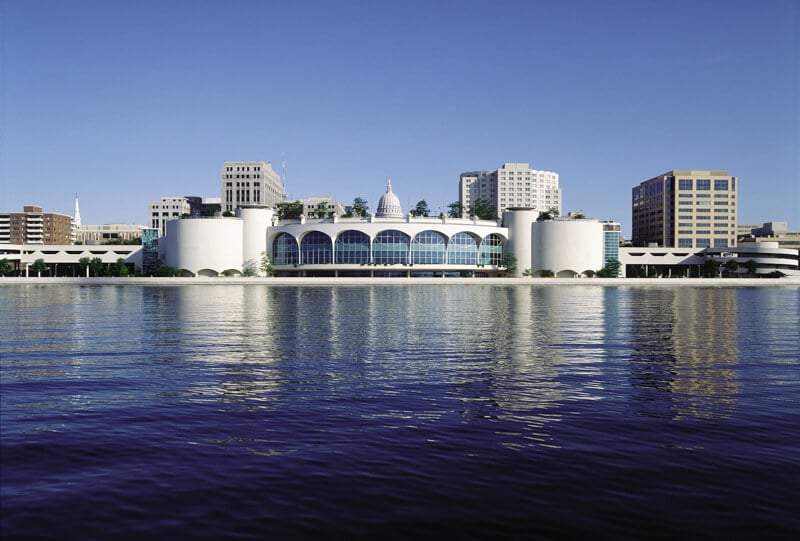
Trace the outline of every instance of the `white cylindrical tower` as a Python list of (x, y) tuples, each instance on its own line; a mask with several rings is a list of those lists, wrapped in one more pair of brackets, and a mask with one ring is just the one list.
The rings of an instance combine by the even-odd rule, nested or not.
[(242, 253), (243, 257), (242, 266), (243, 273), (249, 269), (257, 275), (261, 275), (260, 264), (262, 255), (266, 250), (266, 239), (267, 229), (271, 224), (273, 216), (273, 210), (268, 207), (262, 206), (239, 207), (236, 212), (238, 217), (242, 218), (243, 225), (242, 238)]
[[(166, 264), (180, 271), (182, 275), (199, 276), (215, 276), (227, 271), (236, 274), (241, 273), (242, 263), (242, 228), (243, 220), (236, 218), (205, 219), (199, 218), (187, 218), (166, 221), (166, 236), (159, 240), (159, 255), (163, 253)], [(162, 242), (166, 245), (162, 253)]]
[(604, 266), (603, 255), (603, 224), (596, 220), (588, 219), (558, 219), (532, 223), (532, 270), (535, 277), (543, 270), (549, 270), (559, 277), (592, 276)]
[(508, 252), (516, 257), (517, 261), (517, 268), (514, 276), (522, 276), (522, 273), (527, 270), (533, 270), (532, 261), (532, 225), (538, 217), (539, 211), (529, 208), (508, 208), (503, 214), (503, 226), (508, 228), (509, 239), (507, 245)]

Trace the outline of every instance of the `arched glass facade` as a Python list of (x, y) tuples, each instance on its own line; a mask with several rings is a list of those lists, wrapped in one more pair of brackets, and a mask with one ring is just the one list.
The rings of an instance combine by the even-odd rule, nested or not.
[(373, 242), (373, 262), (376, 264), (404, 264), (408, 263), (410, 237), (401, 231), (393, 230), (387, 230), (379, 233), (375, 238)]
[(497, 234), (492, 234), (485, 236), (481, 243), (479, 253), (479, 263), (486, 265), (500, 265), (504, 264), (502, 239)]
[(435, 231), (427, 230), (419, 233), (415, 236), (411, 245), (411, 262), (414, 264), (444, 264), (446, 260), (446, 240), (443, 234)]
[(366, 264), (370, 262), (370, 240), (368, 235), (362, 232), (354, 230), (347, 230), (339, 234), (335, 243), (335, 262), (338, 264)]
[(299, 254), (298, 245), (295, 237), (287, 233), (281, 233), (274, 239), (272, 252), (273, 256), (273, 264), (278, 265), (295, 264), (299, 263)]
[(330, 264), (333, 259), (333, 245), (330, 237), (324, 233), (317, 231), (312, 231), (303, 238), (300, 245), (301, 261), (304, 264)]
[(458, 264), (473, 265), (477, 264), (478, 254), (478, 246), (476, 240), (472, 235), (460, 231), (451, 237), (447, 248), (448, 260), (448, 264)]

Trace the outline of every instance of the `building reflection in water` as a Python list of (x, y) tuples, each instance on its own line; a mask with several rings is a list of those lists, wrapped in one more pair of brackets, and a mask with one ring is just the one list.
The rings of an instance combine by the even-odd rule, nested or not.
[(737, 290), (733, 288), (703, 288), (676, 287), (665, 289), (632, 289), (628, 316), (632, 347), (631, 364), (631, 381), (636, 391), (632, 397), (639, 413), (676, 418), (726, 418), (733, 414), (736, 407), (739, 384), (736, 373), (737, 363)]

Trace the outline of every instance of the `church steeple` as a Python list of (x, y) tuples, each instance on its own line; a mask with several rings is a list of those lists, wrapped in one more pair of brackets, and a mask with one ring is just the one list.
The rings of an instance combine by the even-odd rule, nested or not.
[(75, 203), (73, 219), (74, 223), (76, 227), (80, 227), (81, 225), (81, 220), (79, 206), (78, 198), (78, 194), (76, 193), (75, 199)]

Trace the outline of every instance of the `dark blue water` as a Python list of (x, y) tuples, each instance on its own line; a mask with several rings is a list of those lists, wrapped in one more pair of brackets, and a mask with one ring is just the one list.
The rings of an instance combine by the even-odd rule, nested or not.
[(651, 288), (576, 286), (372, 286), (302, 287), (246, 285), (154, 287), (148, 286), (0, 286), (1, 538), (116, 539), (175, 538), (399, 538), (515, 539), (580, 537), (617, 539), (732, 538), (796, 538), (800, 533), (800, 299), (799, 288)]

